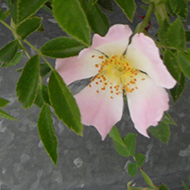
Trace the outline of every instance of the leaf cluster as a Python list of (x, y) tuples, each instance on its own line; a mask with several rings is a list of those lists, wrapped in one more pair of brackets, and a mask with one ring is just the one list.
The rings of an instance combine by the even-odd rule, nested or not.
[[(21, 74), (16, 86), (16, 92), (18, 99), (22, 104), (23, 108), (27, 109), (36, 104), (41, 110), (38, 121), (38, 127), (39, 135), (47, 152), (54, 163), (57, 164), (58, 155), (57, 154), (57, 149), (58, 143), (53, 126), (52, 119), (52, 112), (50, 108), (52, 107), (57, 117), (71, 129), (78, 134), (82, 135), (83, 127), (81, 123), (81, 118), (79, 110), (74, 98), (67, 86), (59, 75), (47, 60), (45, 56), (53, 58), (63, 58), (77, 55), (80, 51), (91, 44), (91, 32), (97, 33), (103, 36), (107, 33), (109, 26), (109, 21), (106, 15), (102, 10), (113, 12), (113, 4), (112, 0), (69, 0), (65, 1), (59, 0), (5, 0), (9, 8), (6, 12), (0, 9), (0, 23), (7, 27), (13, 34), (14, 40), (8, 43), (0, 49), (0, 57), (1, 67), (8, 67), (17, 65), (21, 61), (24, 54), (28, 55), (28, 60), (23, 68), (17, 69)], [(29, 36), (35, 32), (43, 32), (42, 18), (38, 16), (38, 10), (43, 9), (53, 16), (61, 28), (71, 36), (67, 37), (59, 37), (51, 40), (42, 45), (40, 49), (36, 48), (27, 40)], [(130, 21), (132, 21), (136, 10), (136, 5), (134, 0), (129, 0), (124, 4), (118, 0), (115, 1)], [(37, 52), (32, 58), (24, 46), (29, 46)], [(15, 119), (15, 118), (1, 110), (0, 116), (9, 119)], [(43, 78), (49, 76), (48, 85), (45, 84)], [(8, 24), (8, 17), (11, 16), (11, 22)], [(130, 3), (131, 9), (127, 8)]]
[[(58, 158), (57, 151), (58, 141), (54, 129), (52, 121), (52, 109), (55, 114), (68, 128), (81, 135), (83, 130), (80, 113), (76, 102), (67, 86), (51, 64), (47, 61), (46, 57), (55, 58), (64, 58), (78, 55), (81, 50), (91, 45), (91, 34), (96, 33), (102, 36), (106, 34), (110, 26), (106, 11), (110, 13), (114, 12), (113, 2), (119, 7), (129, 21), (132, 22), (135, 15), (137, 6), (135, 0), (53, 0), (5, 0), (9, 8), (7, 11), (0, 10), (0, 23), (9, 29), (12, 33), (14, 40), (13, 40), (0, 49), (0, 60), (2, 69), (5, 67), (15, 66), (21, 61), (24, 54), (28, 56), (28, 60), (23, 68), (19, 69), (21, 74), (16, 87), (16, 92), (18, 99), (22, 104), (23, 108), (29, 108), (35, 104), (41, 109), (38, 121), (38, 131), (45, 148), (54, 163), (57, 164)], [(186, 78), (190, 78), (190, 49), (186, 47), (190, 39), (190, 31), (184, 29), (184, 24), (186, 21), (188, 13), (188, 4), (187, 0), (143, 0), (143, 8), (147, 10), (146, 16), (142, 16), (142, 21), (136, 28), (136, 32), (145, 32), (148, 36), (148, 30), (150, 26), (151, 17), (154, 12), (160, 29), (155, 37), (155, 41), (161, 53), (164, 63), (177, 82), (176, 87), (170, 91), (174, 101), (178, 99), (184, 90)], [(53, 16), (58, 24), (68, 35), (67, 37), (58, 37), (43, 44), (39, 50), (28, 41), (28, 37), (35, 32), (43, 32), (43, 27), (42, 18), (38, 16), (38, 11), (42, 9), (46, 11)], [(115, 149), (124, 157), (133, 156), (135, 163), (128, 164), (128, 171), (131, 176), (135, 176), (137, 172), (137, 168), (142, 166), (145, 158), (141, 153), (135, 154), (136, 139), (136, 135), (132, 134), (128, 134), (123, 140), (114, 127), (110, 135), (114, 141)], [(176, 124), (167, 113), (166, 113), (163, 119), (156, 128), (154, 127), (149, 128), (150, 133), (164, 143), (168, 143), (170, 135), (170, 131), (169, 124)], [(0, 116), (9, 119), (16, 119), (7, 113), (0, 109)], [(35, 50), (36, 55), (32, 56), (26, 51), (26, 45)], [(0, 98), (0, 108), (7, 105), (6, 100)], [(48, 86), (46, 82), (48, 76)]]
[(113, 127), (113, 128), (109, 134), (109, 135), (112, 139), (116, 150), (121, 156), (127, 157), (131, 156), (133, 158), (134, 162), (130, 162), (127, 166), (127, 170), (130, 176), (134, 177), (138, 173), (138, 167), (146, 183), (149, 187), (135, 187), (135, 183), (134, 185), (132, 185), (133, 181), (128, 182), (127, 186), (128, 190), (169, 190), (167, 186), (164, 184), (159, 185), (161, 186), (156, 186), (145, 172), (142, 167), (143, 163), (144, 164), (146, 156), (141, 153), (135, 153), (136, 151), (136, 139), (137, 135), (132, 133), (128, 133), (123, 139), (116, 127)]

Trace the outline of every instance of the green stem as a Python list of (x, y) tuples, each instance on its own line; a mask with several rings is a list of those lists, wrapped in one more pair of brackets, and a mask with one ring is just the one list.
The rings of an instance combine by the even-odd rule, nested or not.
[(143, 21), (146, 28), (149, 24), (151, 16), (154, 10), (154, 5), (155, 4), (151, 3), (150, 4), (147, 11), (145, 18), (144, 17)]
[(15, 32), (13, 28), (7, 24), (7, 23), (0, 19), (0, 22), (10, 30), (12, 31), (13, 34)]
[(43, 84), (43, 80), (40, 74), (39, 80), (40, 78), (40, 83)]
[(30, 59), (30, 56), (23, 44), (21, 40), (16, 33), (14, 28), (10, 26), (5, 22), (2, 20), (0, 20), (0, 22), (12, 32), (14, 37), (17, 39), (22, 47), (22, 48), (29, 59)]
[[(155, 189), (159, 189), (158, 188), (152, 181), (147, 174), (146, 174), (149, 179), (151, 182), (152, 187), (154, 187)], [(144, 172), (145, 173), (142, 167), (143, 166), (138, 166), (140, 170)], [(138, 163), (136, 161), (136, 157), (134, 156), (132, 156), (135, 162)], [(151, 184), (148, 184), (143, 174), (143, 177), (145, 181), (149, 186)], [(142, 175), (142, 172), (141, 173)]]
[(22, 42), (22, 40), (20, 36), (18, 35), (16, 31), (17, 27), (14, 22), (12, 18), (11, 20), (11, 22), (10, 26), (12, 29), (13, 37), (14, 35), (15, 39), (17, 39), (22, 47), (22, 48), (29, 59), (31, 58), (30, 54), (28, 53)]
[(19, 42), (22, 47), (22, 48), (29, 59), (31, 58), (31, 57), (26, 49), (23, 44), (21, 40), (19, 40)]
[(167, 20), (169, 23), (169, 18), (166, 10), (165, 3), (160, 3), (160, 0), (156, 0), (154, 1), (155, 5), (155, 15), (157, 19), (159, 25), (161, 26), (164, 20)]
[(146, 14), (142, 22), (137, 25), (135, 32), (136, 33), (144, 32), (145, 29), (149, 24), (151, 16), (154, 10), (154, 4), (152, 1), (149, 6)]
[(23, 41), (34, 50), (36, 51), (38, 55), (42, 57), (42, 58), (51, 69), (51, 70), (55, 70), (54, 69), (44, 56), (39, 49), (38, 49), (29, 42), (26, 40)]
[(53, 72), (54, 69), (44, 56), (44, 55), (41, 54), (42, 59), (43, 59)]
[[(0, 19), (0, 22), (6, 27), (10, 30), (11, 30), (13, 34), (19, 42), (21, 45), (23, 49), (28, 57), (29, 59), (30, 57), (30, 56), (23, 44), (21, 40), (17, 35), (17, 33), (16, 33), (14, 28), (8, 25), (7, 23)], [(38, 49), (25, 39), (24, 41), (23, 39), (24, 42), (34, 50), (36, 51), (38, 55), (42, 57), (42, 58), (51, 69), (51, 70), (55, 70), (54, 69), (44, 56), (39, 49)]]

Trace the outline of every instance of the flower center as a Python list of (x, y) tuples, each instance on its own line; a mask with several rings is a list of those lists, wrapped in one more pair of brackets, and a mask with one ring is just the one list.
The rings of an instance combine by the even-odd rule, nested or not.
[[(128, 92), (131, 93), (136, 89), (138, 89), (137, 84), (136, 86), (137, 76), (139, 72), (139, 71), (130, 65), (127, 61), (125, 57), (125, 56), (114, 55), (113, 57), (100, 56), (97, 58), (101, 59), (101, 63), (95, 65), (99, 70), (97, 75), (93, 78), (90, 80), (95, 82), (95, 84), (100, 85), (100, 89), (96, 91), (99, 93), (99, 90), (105, 90), (109, 88), (111, 94), (110, 98), (112, 98), (113, 100), (114, 95), (118, 95), (122, 93), (124, 89), (124, 92), (125, 96)], [(93, 54), (92, 58), (95, 57)], [(91, 84), (88, 85), (91, 87)]]

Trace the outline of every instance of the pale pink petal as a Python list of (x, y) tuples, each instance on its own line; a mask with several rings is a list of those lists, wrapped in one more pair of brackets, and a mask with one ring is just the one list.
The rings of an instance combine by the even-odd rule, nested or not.
[(126, 55), (128, 61), (136, 68), (147, 73), (157, 85), (164, 87), (169, 89), (174, 87), (176, 83), (176, 82), (168, 71), (161, 58), (160, 57), (159, 53), (159, 49), (157, 48), (155, 43), (151, 38), (146, 36), (142, 33), (138, 34), (135, 34), (133, 38), (132, 37), (132, 42), (128, 47)]
[[(75, 98), (80, 110), (82, 118), (82, 123), (86, 125), (93, 125), (98, 131), (102, 137), (102, 140), (104, 140), (106, 136), (110, 131), (113, 126), (121, 119), (123, 111), (123, 98), (121, 94), (119, 95), (115, 95), (112, 100), (110, 97), (110, 93), (109, 89), (102, 91), (100, 86), (95, 84), (95, 82), (91, 82), (92, 87), (88, 86), (75, 96)], [(99, 89), (99, 93), (95, 92)]]
[(116, 24), (111, 27), (110, 28), (105, 36), (103, 37), (97, 34), (94, 34), (92, 41), (92, 46), (89, 48), (87, 48), (80, 52), (79, 56), (82, 55), (84, 55), (93, 49), (96, 49), (104, 53), (109, 56), (112, 56), (118, 54), (123, 54), (127, 47), (129, 42), (129, 37), (131, 36), (132, 32), (128, 25), (118, 24)]
[(123, 41), (128, 42), (124, 45), (127, 45), (129, 40), (130, 35), (131, 37), (132, 32), (128, 25), (118, 24), (116, 24), (112, 26), (104, 37), (99, 36), (101, 35), (96, 34), (94, 35), (93, 40), (92, 47), (95, 48), (96, 48), (101, 45), (107, 43), (111, 43), (121, 41), (121, 42)]
[(132, 32), (128, 25), (122, 25), (118, 24), (113, 26), (112, 26), (105, 37), (102, 37), (98, 35), (94, 35), (94, 44), (96, 45), (96, 49), (100, 51), (105, 53), (107, 56), (120, 55), (124, 54), (127, 48), (129, 43), (129, 39), (132, 33)]
[[(88, 78), (93, 76), (97, 74), (99, 69), (94, 65), (101, 63), (104, 60), (100, 60), (98, 57), (103, 55), (102, 52), (110, 56), (117, 54), (122, 54), (125, 50), (128, 44), (130, 35), (132, 34), (132, 32), (128, 25), (120, 25), (118, 24), (111, 27), (105, 37), (102, 37), (97, 34), (94, 35), (92, 42), (92, 46), (88, 48), (86, 48), (81, 51), (78, 56), (61, 59), (57, 59), (55, 68), (59, 73), (62, 77), (66, 84), (69, 84), (77, 80)], [(93, 48), (98, 48), (96, 49)]]
[[(92, 50), (91, 51), (83, 56), (78, 56), (61, 59), (56, 59), (55, 69), (56, 69), (66, 83), (68, 85), (73, 82), (77, 80), (88, 78), (94, 76), (98, 73), (98, 68), (94, 66), (102, 61), (97, 57), (103, 54), (100, 54), (102, 53)], [(94, 55), (96, 56), (92, 58), (92, 55)]]
[[(152, 126), (156, 126), (163, 116), (164, 111), (168, 110), (169, 108), (169, 103), (168, 105), (169, 99), (168, 94), (165, 89), (161, 87), (156, 85), (153, 80), (144, 74), (142, 74), (142, 77), (139, 74), (137, 77), (137, 85), (138, 89), (135, 90), (131, 93), (127, 93), (128, 104), (131, 117), (138, 132), (148, 137), (147, 130), (148, 127)], [(145, 80), (140, 80), (142, 79), (140, 78), (145, 78)]]

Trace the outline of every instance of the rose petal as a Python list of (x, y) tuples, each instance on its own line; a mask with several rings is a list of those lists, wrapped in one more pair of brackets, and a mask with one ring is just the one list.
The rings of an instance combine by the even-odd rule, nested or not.
[[(102, 62), (98, 57), (103, 55), (101, 52), (111, 56), (117, 54), (122, 54), (125, 50), (128, 44), (130, 35), (132, 34), (132, 32), (128, 25), (124, 25), (118, 24), (111, 27), (105, 37), (102, 37), (97, 34), (94, 35), (92, 45), (91, 47), (83, 49), (79, 54), (79, 56), (66, 58), (62, 59), (57, 59), (55, 68), (59, 73), (60, 74), (67, 85), (77, 80), (88, 78), (94, 76), (98, 73), (98, 69), (95, 65)], [(98, 51), (93, 49), (97, 47)], [(103, 51), (105, 50), (106, 52)]]
[[(156, 126), (163, 116), (164, 111), (168, 110), (169, 108), (169, 103), (168, 105), (169, 99), (168, 94), (165, 89), (161, 87), (156, 85), (153, 80), (146, 75), (142, 74), (137, 76), (137, 82), (136, 82), (138, 89), (135, 90), (131, 93), (127, 93), (128, 104), (130, 113), (132, 120), (134, 123), (135, 127), (138, 131), (140, 133), (147, 137), (148, 137), (147, 130), (147, 128), (151, 126), (151, 125)], [(145, 81), (140, 79), (145, 78)]]
[(128, 25), (117, 24), (110, 27), (110, 28), (107, 34), (103, 37), (97, 34), (94, 35), (92, 41), (92, 46), (81, 51), (79, 55), (79, 56), (83, 55), (83, 56), (88, 53), (93, 49), (96, 49), (102, 52), (108, 56), (112, 56), (118, 54), (123, 54), (127, 47), (129, 42), (129, 37), (131, 36), (132, 32)]
[[(88, 86), (75, 96), (77, 104), (78, 104), (81, 114), (82, 118), (82, 123), (86, 125), (94, 125), (102, 137), (102, 140), (104, 140), (106, 136), (110, 131), (113, 126), (121, 119), (123, 110), (123, 99), (121, 94), (119, 95), (115, 95), (112, 100), (110, 97), (110, 93), (109, 89), (104, 90), (100, 90), (101, 86), (95, 84), (96, 80), (95, 81), (91, 83), (91, 87)], [(99, 89), (99, 93), (95, 92)]]
[[(91, 51), (83, 56), (78, 57), (78, 56), (61, 59), (57, 59), (56, 61), (55, 68), (61, 76), (66, 83), (68, 85), (73, 82), (77, 80), (88, 78), (94, 76), (98, 73), (98, 68), (94, 66), (102, 61), (97, 57), (103, 54), (94, 50), (91, 50)], [(96, 56), (92, 58), (92, 55)]]
[(94, 35), (93, 40), (92, 46), (93, 48), (97, 48), (97, 47), (106, 43), (109, 43), (121, 41), (125, 41), (125, 47), (127, 43), (128, 44), (129, 37), (131, 36), (132, 32), (128, 25), (118, 24), (116, 24), (111, 27), (110, 28), (105, 36), (103, 37), (97, 34)]
[[(114, 24), (116, 25), (111, 26), (106, 35), (103, 37), (98, 34), (94, 34), (92, 41), (92, 46), (81, 51), (79, 55), (79, 56), (83, 56), (87, 53), (88, 53), (93, 49), (97, 49), (108, 55), (109, 50), (108, 52), (107, 48), (108, 48), (114, 52), (114, 56), (118, 51), (118, 47), (120, 51), (118, 52), (121, 54), (124, 52), (128, 45), (129, 41), (129, 37), (131, 36), (132, 32), (132, 31), (128, 25), (118, 24)], [(103, 47), (100, 46), (104, 45), (103, 46)], [(116, 51), (116, 52), (114, 51), (115, 49)], [(112, 52), (111, 56), (113, 54)], [(104, 46), (107, 45), (106, 47)], [(117, 47), (114, 46), (116, 45)]]
[(127, 48), (129, 41), (130, 35), (131, 37), (132, 32), (128, 25), (116, 24), (111, 27), (105, 37), (102, 37), (96, 34), (94, 35), (93, 42), (93, 47), (104, 53), (108, 56), (118, 55), (122, 55), (125, 51)]
[(174, 87), (176, 83), (176, 82), (168, 71), (161, 58), (160, 57), (158, 48), (157, 48), (155, 43), (151, 38), (146, 36), (142, 33), (138, 34), (135, 34), (133, 38), (132, 37), (132, 42), (128, 47), (126, 55), (127, 59), (133, 66), (139, 70), (146, 72), (152, 79), (158, 85), (169, 89)]

